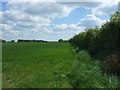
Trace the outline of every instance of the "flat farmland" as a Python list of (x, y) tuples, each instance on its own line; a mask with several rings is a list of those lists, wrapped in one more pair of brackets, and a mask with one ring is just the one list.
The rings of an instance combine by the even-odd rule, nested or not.
[(67, 76), (76, 62), (75, 57), (75, 55), (69, 43), (54, 43), (49, 42), (47, 43), (40, 43), (36, 42), (32, 43), (32, 42), (27, 43), (23, 42), (25, 43), (3, 43), (2, 46), (2, 83), (3, 83), (2, 87), (5, 88), (71, 88), (72, 86), (68, 83)]

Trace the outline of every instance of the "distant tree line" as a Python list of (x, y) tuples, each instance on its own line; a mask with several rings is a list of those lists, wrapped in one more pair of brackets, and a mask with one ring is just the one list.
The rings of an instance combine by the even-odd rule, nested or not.
[[(18, 39), (17, 42), (68, 42), (68, 40), (59, 39), (58, 41), (47, 41), (41, 40), (37, 40), (33, 39), (35, 40), (30, 40)], [(10, 40), (8, 41), (0, 39), (0, 42), (15, 42), (15, 40)]]
[(68, 40), (59, 39), (58, 42), (68, 42)]
[(6, 42), (6, 40), (4, 40), (0, 39), (0, 42)]
[[(18, 39), (17, 42), (46, 42), (48, 41), (40, 40), (28, 40)], [(0, 39), (0, 42), (15, 42), (15, 40), (10, 40), (8, 41)]]
[(107, 21), (104, 25), (103, 24), (101, 28), (96, 27), (94, 28), (90, 28), (86, 29), (86, 32), (83, 32), (79, 34), (74, 36), (74, 37), (69, 40), (69, 41), (75, 48), (77, 47), (79, 52), (79, 50), (87, 50), (89, 53), (90, 54), (95, 57), (103, 58), (107, 56), (107, 55), (116, 54), (120, 53), (120, 16), (119, 18), (120, 12), (116, 12), (111, 16), (110, 21)]
[(0, 42), (16, 42), (14, 40), (10, 40), (8, 41), (0, 39)]
[(17, 43), (18, 42), (46, 42), (48, 41), (40, 40), (28, 40), (18, 39)]

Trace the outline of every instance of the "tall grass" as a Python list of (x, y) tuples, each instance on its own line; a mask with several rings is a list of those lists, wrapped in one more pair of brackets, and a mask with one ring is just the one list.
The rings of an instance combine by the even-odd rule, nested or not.
[(69, 77), (69, 81), (71, 85), (75, 88), (118, 88), (120, 84), (120, 81), (118, 77), (111, 75), (102, 74), (100, 67), (100, 62), (97, 60), (93, 60), (86, 51), (80, 51), (78, 55), (78, 57), (79, 63), (70, 71), (72, 72), (68, 75)]
[(2, 43), (0, 43), (0, 90), (2, 87)]

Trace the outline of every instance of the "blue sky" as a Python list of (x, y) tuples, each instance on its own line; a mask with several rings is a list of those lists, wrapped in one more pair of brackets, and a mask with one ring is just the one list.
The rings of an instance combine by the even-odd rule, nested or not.
[(7, 2), (1, 2), (0, 7), (3, 7), (1, 8), (0, 9), (0, 11), (4, 11), (8, 10), (7, 7)]
[(71, 12), (67, 17), (62, 18), (53, 20), (53, 23), (58, 24), (77, 24), (80, 20), (81, 19), (85, 17), (86, 15), (91, 14), (91, 9), (79, 8), (77, 8)]
[(2, 6), (2, 9), (0, 9), (1, 16), (0, 18), (2, 21), (0, 25), (2, 26), (2, 30), (0, 30), (0, 34), (2, 35), (2, 39), (8, 40), (27, 39), (33, 39), (52, 40), (65, 39), (65, 40), (70, 38), (74, 36), (74, 35), (85, 31), (85, 28), (97, 26), (101, 27), (99, 26), (103, 25), (110, 17), (110, 13), (111, 14), (117, 10), (117, 2), (119, 1), (113, 2), (115, 3), (109, 1), (108, 3), (104, 2), (90, 2), (92, 3), (86, 2), (83, 3), (81, 2), (74, 3), (70, 2), (62, 3), (56, 2), (50, 3), (34, 2), (36, 3), (30, 2), (5, 2), (0, 5), (1, 8)]

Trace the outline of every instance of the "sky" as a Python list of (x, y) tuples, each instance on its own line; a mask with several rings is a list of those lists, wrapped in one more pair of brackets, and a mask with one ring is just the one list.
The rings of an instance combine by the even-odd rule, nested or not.
[(55, 41), (61, 39), (67, 40), (71, 38), (75, 35), (85, 31), (86, 28), (94, 27), (98, 26), (99, 27), (108, 21), (109, 21), (110, 15), (114, 13), (114, 12), (118, 10), (118, 0), (109, 0), (105, 2), (101, 0), (100, 1), (96, 0), (98, 2), (89, 2), (91, 1), (83, 2), (60, 2), (56, 1), (52, 2), (41, 2), (35, 1), (37, 2), (31, 2), (30, 0), (25, 2), (20, 2), (14, 1), (10, 0), (12, 1), (2, 2), (0, 4), (0, 26), (3, 28), (0, 28), (0, 38), (7, 40), (29, 39), (45, 40), (50, 41)]

